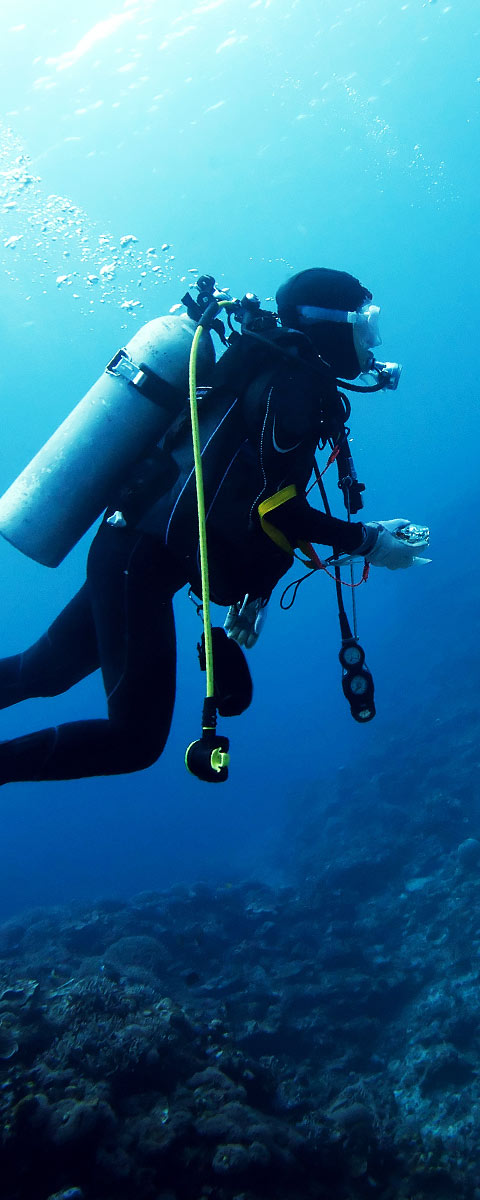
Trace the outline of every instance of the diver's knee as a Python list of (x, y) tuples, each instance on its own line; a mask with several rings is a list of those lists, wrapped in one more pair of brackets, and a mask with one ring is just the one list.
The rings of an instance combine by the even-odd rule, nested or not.
[(130, 733), (128, 737), (123, 730), (121, 736), (121, 751), (125, 764), (124, 769), (126, 773), (135, 772), (148, 769), (158, 761), (165, 747), (166, 739), (155, 736), (147, 737), (143, 736), (139, 737)]
[(26, 695), (47, 698), (62, 694), (66, 689), (60, 670), (61, 664), (53, 656), (48, 633), (44, 633), (38, 641), (29, 647), (20, 655), (19, 680)]

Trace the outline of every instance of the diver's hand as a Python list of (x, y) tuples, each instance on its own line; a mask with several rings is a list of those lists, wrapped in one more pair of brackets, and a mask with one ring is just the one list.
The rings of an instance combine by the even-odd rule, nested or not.
[(239, 646), (249, 649), (253, 647), (257, 641), (264, 623), (266, 615), (266, 602), (261, 598), (250, 601), (247, 593), (243, 600), (230, 606), (224, 625), (227, 636), (237, 642)]
[(366, 562), (378, 567), (384, 567), (391, 570), (404, 569), (411, 567), (418, 556), (418, 551), (422, 548), (421, 544), (411, 544), (394, 535), (400, 530), (410, 525), (410, 521), (406, 519), (394, 519), (380, 522), (370, 522), (365, 525), (366, 537), (359, 549), (360, 553), (365, 557)]

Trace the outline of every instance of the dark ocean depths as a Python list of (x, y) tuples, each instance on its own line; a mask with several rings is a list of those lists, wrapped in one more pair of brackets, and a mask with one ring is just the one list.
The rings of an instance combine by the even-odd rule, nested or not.
[[(4, 490), (140, 325), (171, 309), (204, 271), (237, 296), (253, 290), (272, 309), (276, 289), (290, 274), (310, 266), (330, 266), (358, 275), (381, 307), (382, 357), (404, 364), (399, 391), (353, 397), (351, 423), (357, 473), (365, 483), (365, 519), (404, 517), (431, 528), (431, 564), (403, 572), (375, 571), (357, 594), (359, 631), (376, 684), (377, 718), (364, 728), (352, 721), (341, 690), (334, 587), (324, 576), (305, 583), (291, 612), (281, 612), (275, 592), (260, 641), (250, 655), (255, 703), (243, 717), (219, 724), (231, 739), (230, 779), (213, 789), (186, 774), (184, 748), (199, 734), (204, 680), (197, 666), (198, 618), (184, 593), (176, 601), (179, 654), (177, 706), (168, 748), (156, 767), (131, 777), (5, 786), (1, 796), (0, 918), (4, 921), (4, 966), (10, 989), (0, 1009), (30, 1011), (31, 999), (11, 996), (13, 972), (39, 979), (67, 920), (54, 1018), (58, 1034), (78, 955), (94, 959), (140, 933), (146, 942), (111, 954), (101, 1000), (109, 1014), (113, 987), (127, 978), (145, 1012), (152, 1001), (151, 980), (166, 970), (189, 989), (208, 988), (210, 1021), (228, 1020), (242, 1052), (264, 1065), (239, 1067), (233, 1051), (221, 1079), (204, 1075), (224, 1052), (206, 1039), (189, 1069), (202, 1076), (212, 1106), (233, 1102), (266, 1112), (271, 1093), (300, 1162), (298, 1181), (284, 1184), (281, 1129), (194, 1127), (203, 1148), (215, 1134), (217, 1149), (188, 1174), (174, 1138), (163, 1192), (146, 1149), (138, 1177), (102, 1158), (103, 1184), (96, 1190), (80, 1168), (84, 1145), (75, 1125), (75, 1171), (46, 1174), (42, 1192), (35, 1192), (33, 1164), (20, 1185), (9, 1182), (8, 1200), (54, 1196), (186, 1198), (406, 1196), (479, 1197), (480, 1169), (470, 1137), (480, 1097), (472, 1094), (461, 1117), (459, 1096), (478, 1075), (475, 1010), (480, 903), (475, 868), (480, 852), (478, 717), (478, 312), (480, 16), (475, 0), (252, 0), (204, 0), (175, 7), (163, 0), (3, 1), (0, 12), (1, 418), (0, 492)], [(1, 655), (14, 654), (34, 642), (83, 581), (90, 532), (57, 570), (41, 567), (1, 540)], [(105, 711), (101, 682), (94, 676), (61, 698), (30, 702), (2, 713), (2, 738)], [(313, 961), (320, 954), (339, 1028), (317, 1013)], [(0, 1057), (14, 1070), (20, 1018), (0, 1021)], [(237, 992), (221, 979), (222, 963), (231, 952), (233, 975), (243, 961), (245, 1010)], [(165, 1095), (186, 1066), (176, 1023)], [(49, 1081), (38, 1065), (36, 1082), (48, 1097), (50, 1137), (60, 1156)], [(415, 995), (414, 1049), (397, 1048)], [(328, 1084), (305, 1084), (315, 1062), (328, 1054)], [(261, 1005), (268, 972), (278, 980), (267, 1019)], [(148, 960), (147, 933), (163, 942), (161, 962)], [(23, 1107), (15, 1129), (45, 1129)], [(289, 1073), (282, 1052), (304, 1062), (303, 1076)], [(389, 1099), (371, 1082), (391, 1073)], [(343, 508), (333, 479), (328, 494), (338, 516)], [(442, 1009), (440, 980), (456, 979)], [(68, 1011), (83, 1012), (79, 982)], [(402, 903), (409, 908), (405, 934), (397, 924)], [(264, 1172), (264, 1183), (245, 1184), (247, 1172)], [(14, 1179), (15, 1145), (3, 1169)], [(320, 1179), (311, 1154), (325, 1155)], [(24, 911), (34, 911), (26, 944)], [(172, 984), (165, 994), (186, 1004)], [(244, 1159), (251, 1142), (264, 1148)]]

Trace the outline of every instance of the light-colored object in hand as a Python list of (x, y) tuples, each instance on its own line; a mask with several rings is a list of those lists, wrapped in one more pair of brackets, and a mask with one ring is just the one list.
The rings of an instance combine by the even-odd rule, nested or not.
[(372, 530), (378, 532), (372, 547), (364, 554), (365, 560), (373, 565), (393, 570), (410, 568), (414, 563), (423, 563), (430, 561), (419, 557), (418, 551), (428, 546), (428, 535), (422, 540), (403, 540), (402, 531), (411, 528), (411, 521), (399, 518), (386, 521), (367, 523), (366, 528), (368, 532)]
[(337, 558), (328, 559), (327, 562), (338, 566), (344, 566), (363, 561), (376, 566), (385, 567), (390, 570), (405, 569), (415, 564), (420, 565), (429, 563), (432, 559), (419, 556), (418, 551), (429, 546), (429, 531), (426, 527), (417, 526), (403, 517), (381, 522), (371, 522), (364, 524), (365, 536), (359, 548), (352, 554), (341, 555)]
[(260, 598), (250, 601), (248, 593), (242, 601), (230, 606), (224, 625), (228, 637), (233, 639), (243, 648), (250, 649), (256, 644), (266, 617), (266, 603)]

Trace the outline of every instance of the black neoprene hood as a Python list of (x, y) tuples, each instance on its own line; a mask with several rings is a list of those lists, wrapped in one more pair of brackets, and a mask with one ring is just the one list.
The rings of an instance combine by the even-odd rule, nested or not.
[(282, 325), (307, 333), (324, 360), (328, 362), (337, 377), (353, 379), (361, 372), (353, 342), (353, 327), (348, 323), (322, 321), (317, 324), (303, 324), (297, 306), (312, 306), (349, 312), (356, 311), (372, 299), (372, 294), (353, 276), (345, 272), (323, 268), (310, 268), (296, 274), (286, 281), (278, 290), (276, 296), (278, 311)]

